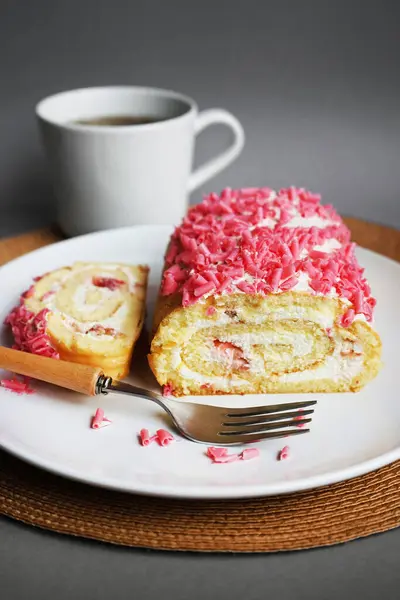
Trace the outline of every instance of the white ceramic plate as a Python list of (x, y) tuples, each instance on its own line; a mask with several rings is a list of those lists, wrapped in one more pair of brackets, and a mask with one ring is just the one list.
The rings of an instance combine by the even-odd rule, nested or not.
[[(165, 415), (158, 407), (145, 400), (126, 396), (111, 395), (99, 398), (89, 398), (35, 381), (36, 394), (20, 396), (0, 388), (0, 446), (21, 458), (56, 473), (89, 483), (131, 492), (173, 497), (200, 498), (240, 498), (286, 493), (315, 487), (347, 479), (376, 469), (400, 458), (400, 405), (398, 387), (400, 329), (399, 325), (400, 265), (370, 251), (359, 249), (358, 253), (377, 299), (376, 326), (382, 338), (384, 351), (384, 368), (375, 380), (359, 394), (307, 395), (307, 399), (316, 398), (318, 402), (310, 433), (303, 436), (262, 442), (258, 446), (262, 455), (259, 459), (223, 465), (213, 464), (205, 455), (206, 447), (185, 440), (163, 448), (155, 444), (142, 448), (137, 441), (137, 432), (144, 427), (152, 432), (161, 427), (170, 427)], [(143, 226), (97, 233), (65, 241), (23, 256), (0, 269), (0, 316), (1, 322), (35, 275), (79, 260), (97, 260), (147, 263), (151, 268), (149, 296), (149, 317), (158, 290), (163, 254), (171, 231), (169, 227)], [(301, 395), (201, 397), (202, 402), (229, 405), (254, 405), (299, 400)], [(132, 380), (144, 385), (154, 386), (154, 380), (142, 360), (134, 363)], [(91, 417), (99, 405), (113, 422), (111, 426), (96, 431), (89, 428)], [(290, 459), (278, 463), (276, 454), (287, 442), (292, 450)], [(9, 344), (8, 333), (2, 328), (0, 344)]]

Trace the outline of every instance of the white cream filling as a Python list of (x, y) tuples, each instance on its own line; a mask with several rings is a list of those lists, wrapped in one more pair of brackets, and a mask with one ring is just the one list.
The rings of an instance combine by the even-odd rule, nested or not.
[(311, 292), (312, 290), (309, 284), (310, 278), (308, 274), (304, 272), (301, 272), (297, 274), (298, 280), (297, 284), (293, 287), (291, 291), (302, 292)]
[(274, 228), (278, 220), (278, 218), (267, 217), (259, 222), (255, 226), (250, 228), (250, 229), (254, 229), (256, 227), (266, 227), (271, 229), (275, 229)]
[[(363, 356), (355, 356), (351, 357), (339, 355), (344, 345), (338, 344), (333, 354), (326, 357), (324, 363), (315, 368), (297, 372), (283, 374), (278, 377), (278, 382), (304, 382), (325, 379), (336, 381), (344, 381), (349, 382), (360, 372), (363, 366)], [(248, 384), (248, 381), (237, 376), (227, 377), (206, 376), (195, 372), (183, 364), (179, 366), (179, 373), (185, 378), (201, 385), (208, 383), (218, 388), (225, 389), (240, 387)]]
[[(276, 320), (293, 319), (298, 319), (306, 321), (312, 321), (326, 329), (333, 326), (333, 322), (332, 317), (328, 310), (325, 314), (325, 312), (319, 311), (310, 307), (306, 307), (294, 305), (290, 307), (275, 307), (269, 314), (269, 316)], [(264, 314), (260, 315), (254, 314), (255, 315), (247, 319), (249, 323), (261, 324), (265, 321), (266, 315)]]
[[(295, 197), (292, 202), (289, 212), (292, 214), (291, 219), (282, 227), (291, 228), (307, 228), (316, 227), (321, 229), (336, 224), (331, 219), (327, 219), (317, 215), (306, 217), (301, 216), (298, 207), (299, 202), (298, 197)], [(261, 220), (255, 225), (250, 227), (250, 231), (256, 227), (265, 227), (273, 229), (280, 220), (281, 211), (280, 207), (274, 207), (275, 213), (273, 217), (269, 216)], [(276, 194), (272, 194), (268, 199), (268, 203), (272, 202), (276, 197)]]
[[(117, 264), (107, 264), (107, 267), (103, 267), (104, 271), (96, 275), (97, 277), (112, 278), (112, 271), (117, 270), (123, 272), (126, 277), (127, 277), (128, 281), (129, 290), (131, 293), (135, 291), (135, 285), (138, 281), (137, 279), (131, 271), (123, 265), (121, 266)], [(100, 265), (96, 264), (89, 263), (80, 269), (83, 271), (87, 269), (91, 269), (95, 268), (97, 269)], [(75, 274), (72, 272), (67, 274), (62, 281), (64, 281)]]
[[(325, 361), (318, 367), (298, 372), (283, 374), (277, 378), (279, 382), (301, 382), (318, 380), (327, 378), (336, 381), (351, 381), (361, 370), (363, 366), (362, 346), (355, 344), (354, 350), (362, 355), (341, 356), (341, 351), (348, 351), (348, 344), (338, 334), (335, 338), (335, 348), (333, 354), (326, 357)], [(266, 331), (262, 332), (235, 334), (226, 333), (218, 338), (223, 342), (229, 342), (242, 349), (245, 357), (250, 353), (250, 349), (253, 344), (288, 344), (292, 346), (291, 353), (295, 356), (305, 355), (311, 351), (312, 341), (306, 336), (299, 333), (279, 333)], [(228, 377), (205, 375), (196, 372), (186, 366), (182, 361), (179, 346), (172, 351), (171, 367), (180, 373), (182, 377), (201, 385), (209, 383), (218, 389), (239, 388), (249, 383), (237, 374)], [(332, 328), (334, 325), (332, 317), (329, 313), (325, 314), (309, 308), (293, 306), (289, 308), (282, 308), (271, 311), (270, 316), (278, 320), (289, 319), (296, 319), (311, 320), (325, 328)], [(221, 318), (213, 322), (203, 320), (197, 323), (188, 335), (189, 339), (193, 331), (212, 326), (220, 326), (231, 320), (222, 314)], [(253, 362), (251, 372), (260, 375), (263, 371), (262, 366)], [(261, 323), (265, 322), (266, 315), (256, 315), (249, 323)]]
[(301, 271), (298, 275), (298, 280), (297, 284), (293, 287), (291, 291), (300, 292), (305, 292), (310, 293), (317, 296), (322, 296), (332, 298), (338, 297), (338, 293), (337, 293), (335, 288), (332, 286), (330, 290), (327, 294), (322, 294), (313, 290), (309, 284), (310, 280), (309, 274)]
[(317, 215), (309, 217), (303, 217), (300, 215), (295, 215), (291, 220), (286, 223), (283, 227), (288, 228), (312, 228), (310, 227), (325, 228), (335, 224), (334, 222), (328, 219), (324, 219)]
[(271, 331), (256, 332), (237, 334), (231, 334), (227, 331), (224, 335), (218, 337), (219, 341), (231, 343), (236, 346), (242, 348), (245, 358), (251, 353), (252, 346), (257, 345), (272, 345), (281, 344), (291, 346), (293, 355), (299, 356), (303, 356), (312, 351), (312, 341), (302, 333), (278, 332), (270, 330)]
[(184, 364), (180, 369), (180, 373), (185, 379), (194, 381), (198, 384), (202, 385), (208, 383), (222, 388), (233, 387), (233, 388), (248, 385), (248, 381), (247, 381), (236, 376), (228, 377), (210, 376), (206, 376), (195, 372), (190, 369)]
[(315, 250), (326, 253), (332, 253), (333, 251), (338, 249), (342, 247), (342, 244), (335, 238), (331, 238), (326, 240), (325, 240), (323, 244), (314, 246), (313, 250)]
[(115, 292), (105, 287), (103, 288), (96, 287), (96, 290), (101, 293), (101, 298), (98, 303), (90, 304), (86, 301), (88, 290), (89, 292), (90, 287), (94, 287), (90, 278), (86, 281), (78, 286), (72, 298), (73, 304), (80, 310), (84, 310), (88, 313), (93, 312), (98, 309), (99, 305), (101, 305), (109, 300)]
[[(321, 229), (335, 224), (335, 222), (329, 219), (325, 219), (317, 215), (310, 217), (302, 217), (299, 213), (292, 215), (292, 219), (282, 226), (288, 228), (307, 228), (316, 227)], [(280, 209), (276, 208), (275, 217), (267, 217), (258, 222), (256, 226), (254, 226), (249, 229), (253, 229), (256, 227), (265, 227), (273, 229), (280, 219)]]
[[(73, 318), (59, 311), (56, 307), (53, 312), (61, 314), (64, 322), (67, 327), (79, 335), (86, 335), (91, 328), (97, 325), (100, 325), (106, 328), (114, 329), (117, 333), (122, 330), (122, 324), (126, 317), (127, 307), (124, 303), (112, 316), (106, 319), (94, 321), (86, 321), (83, 323), (77, 321)], [(88, 335), (95, 335), (97, 339), (106, 335), (92, 332)]]
[(357, 356), (352, 358), (348, 357), (341, 357), (339, 353), (335, 353), (327, 357), (322, 365), (314, 369), (306, 370), (298, 372), (284, 374), (278, 378), (282, 382), (298, 382), (313, 381), (322, 379), (337, 380), (349, 382), (361, 371), (363, 364), (363, 356)]
[[(89, 330), (96, 325), (100, 325), (106, 328), (113, 329), (118, 332), (122, 330), (122, 325), (126, 318), (128, 307), (123, 303), (114, 314), (107, 319), (81, 322), (59, 310), (56, 305), (56, 298), (54, 293), (43, 301), (43, 304), (52, 312), (61, 316), (66, 326), (77, 335), (86, 335)], [(88, 278), (86, 281), (77, 287), (72, 298), (72, 302), (81, 310), (85, 310), (89, 314), (98, 308), (100, 304), (108, 300), (114, 292), (106, 287), (102, 288), (95, 285), (97, 291), (100, 291), (102, 298), (99, 303), (93, 304), (87, 304), (85, 300), (90, 286), (93, 286), (92, 278)], [(109, 278), (113, 276), (112, 270), (117, 270), (122, 271), (127, 276), (130, 293), (134, 292), (137, 280), (133, 275), (130, 270), (122, 266), (111, 264), (102, 272), (95, 275), (99, 277)], [(65, 282), (77, 273), (73, 271), (65, 274), (57, 286), (52, 287), (52, 291), (56, 291), (60, 289)], [(93, 264), (88, 264), (81, 268), (82, 271), (99, 267)], [(96, 338), (107, 337), (106, 335), (93, 332)]]

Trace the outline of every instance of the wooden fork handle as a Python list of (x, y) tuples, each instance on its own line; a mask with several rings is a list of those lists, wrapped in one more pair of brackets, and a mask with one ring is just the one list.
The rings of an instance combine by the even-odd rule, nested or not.
[(38, 379), (65, 388), (87, 395), (96, 395), (96, 384), (99, 377), (103, 373), (101, 368), (74, 363), (36, 355), (3, 347), (0, 347), (0, 368), (11, 371), (18, 374)]

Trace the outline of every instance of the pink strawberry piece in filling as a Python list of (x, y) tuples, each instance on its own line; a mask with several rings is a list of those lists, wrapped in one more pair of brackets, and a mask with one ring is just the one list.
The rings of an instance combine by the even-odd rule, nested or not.
[(167, 383), (167, 384), (163, 386), (163, 396), (167, 397), (173, 395), (174, 395), (174, 389), (171, 383)]
[(213, 390), (213, 386), (209, 383), (205, 383), (200, 386), (200, 389), (202, 389), (212, 392)]
[(48, 298), (52, 297), (55, 293), (55, 291), (54, 290), (50, 290), (43, 294), (43, 295), (40, 300), (43, 302), (45, 302)]
[(44, 278), (46, 276), (50, 274), (50, 272), (46, 272), (41, 275), (34, 277), (33, 280), (35, 282), (37, 282)]
[(27, 299), (33, 296), (35, 292), (35, 290), (34, 285), (31, 285), (29, 289), (24, 292), (21, 296), (21, 298), (26, 299)]
[(93, 285), (97, 287), (106, 288), (112, 291), (113, 291), (119, 288), (127, 282), (124, 281), (119, 279), (108, 277), (101, 277), (95, 276), (92, 280)]
[(229, 342), (225, 342), (218, 340), (214, 340), (213, 344), (216, 349), (224, 362), (228, 362), (232, 369), (241, 370), (248, 370), (250, 366), (248, 360), (244, 356), (243, 350), (239, 347)]
[(114, 337), (117, 333), (117, 332), (114, 328), (106, 327), (100, 324), (96, 324), (87, 331), (87, 333), (93, 333), (96, 335), (105, 335), (112, 336)]

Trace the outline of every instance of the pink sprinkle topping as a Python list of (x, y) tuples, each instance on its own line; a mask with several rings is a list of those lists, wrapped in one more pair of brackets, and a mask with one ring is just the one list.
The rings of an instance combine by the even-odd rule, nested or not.
[(37, 282), (44, 278), (46, 276), (50, 274), (50, 272), (46, 272), (41, 275), (34, 277), (33, 280), (35, 282)]
[(34, 285), (31, 285), (30, 288), (21, 295), (21, 298), (26, 299), (31, 297), (34, 295), (35, 291)]
[(355, 311), (351, 308), (346, 311), (346, 312), (341, 318), (341, 325), (344, 327), (349, 327), (352, 323), (354, 321), (355, 315)]
[(284, 460), (289, 458), (290, 454), (290, 450), (289, 446), (285, 446), (279, 451), (278, 455), (278, 459), (279, 461)]
[[(354, 251), (355, 245), (350, 242), (350, 232), (333, 208), (321, 204), (319, 196), (303, 189), (291, 187), (275, 193), (268, 188), (225, 189), (220, 195), (210, 194), (200, 203), (191, 208), (181, 224), (174, 232), (166, 256), (166, 262), (161, 291), (163, 295), (181, 294), (183, 306), (189, 306), (210, 295), (235, 293), (258, 294), (284, 293), (296, 288), (300, 275), (307, 276), (309, 285), (314, 293), (326, 295), (333, 291), (341, 298), (350, 301), (354, 315), (364, 314), (368, 322), (372, 319), (375, 300), (370, 295), (370, 288), (357, 261)], [(332, 239), (338, 242), (336, 249), (325, 252), (319, 248)], [(324, 224), (317, 228), (306, 221), (312, 217), (320, 219)], [(342, 320), (342, 326), (347, 327), (353, 323), (350, 312)], [(294, 216), (305, 221), (297, 227), (288, 226)]]
[(216, 313), (216, 308), (213, 306), (209, 306), (206, 310), (206, 314), (207, 316), (211, 316)]
[(4, 323), (10, 327), (14, 337), (14, 348), (23, 351), (58, 359), (59, 354), (52, 345), (50, 338), (46, 333), (47, 322), (47, 318), (50, 312), (47, 308), (43, 309), (36, 314), (26, 308), (24, 303), (26, 298), (22, 295), (20, 305), (11, 310)]
[(117, 289), (126, 283), (124, 280), (108, 277), (99, 277), (95, 276), (94, 278), (93, 276), (92, 282), (94, 286), (103, 288), (107, 288), (112, 291), (116, 290)]
[(157, 429), (157, 436), (158, 442), (160, 446), (166, 446), (170, 444), (171, 442), (175, 440), (174, 436), (169, 432), (163, 429), (159, 429), (158, 431)]

